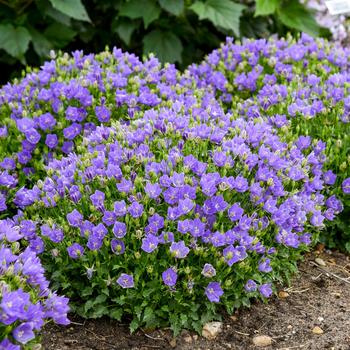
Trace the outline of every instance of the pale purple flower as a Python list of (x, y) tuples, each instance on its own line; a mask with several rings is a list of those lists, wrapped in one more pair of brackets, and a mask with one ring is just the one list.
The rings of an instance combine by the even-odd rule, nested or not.
[(122, 273), (118, 279), (117, 278), (117, 283), (123, 288), (133, 288), (134, 286), (134, 280), (132, 275), (127, 275), (129, 274)]
[(175, 286), (177, 279), (177, 274), (173, 268), (169, 268), (162, 273), (162, 277), (164, 284), (171, 287)]
[(205, 293), (210, 302), (218, 303), (219, 302), (221, 297), (224, 293), (220, 285), (220, 283), (216, 282), (210, 282), (206, 288), (205, 291)]
[(206, 263), (203, 268), (201, 273), (202, 273), (203, 276), (210, 278), (210, 277), (214, 277), (216, 275), (216, 271), (214, 267), (211, 264), (207, 263)]
[(174, 257), (179, 258), (185, 258), (188, 254), (190, 250), (188, 247), (187, 248), (184, 241), (180, 241), (178, 242), (172, 242), (171, 247), (170, 245), (170, 250)]

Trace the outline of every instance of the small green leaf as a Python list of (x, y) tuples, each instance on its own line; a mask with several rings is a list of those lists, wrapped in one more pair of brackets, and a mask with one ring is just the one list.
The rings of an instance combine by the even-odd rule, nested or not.
[(94, 302), (94, 306), (96, 304), (100, 304), (105, 302), (107, 298), (108, 297), (104, 294), (100, 294), (102, 295), (97, 296)]
[(159, 3), (162, 8), (172, 14), (176, 16), (178, 16), (183, 12), (184, 8), (184, 0), (159, 0)]
[(79, 20), (86, 21), (90, 22), (91, 21), (85, 8), (81, 1), (82, 0), (49, 0), (53, 7), (69, 17)]
[(138, 18), (142, 18), (146, 29), (154, 20), (158, 19), (161, 12), (160, 8), (156, 2), (152, 0), (143, 0), (140, 8), (140, 0), (131, 0), (124, 3), (120, 8), (119, 15), (134, 19)]
[(315, 37), (319, 35), (320, 28), (312, 14), (312, 13), (307, 10), (306, 7), (300, 4), (298, 0), (293, 0), (286, 3), (278, 9), (278, 17), (285, 26), (296, 29), (300, 31), (305, 32), (310, 35)]
[(128, 20), (119, 20), (118, 23), (115, 28), (115, 31), (124, 42), (128, 45), (130, 44), (130, 40), (133, 33), (138, 27), (139, 25), (137, 22)]
[(273, 14), (276, 10), (278, 6), (279, 0), (256, 0), (256, 5), (255, 16), (263, 16)]
[(233, 2), (229, 0), (208, 0), (204, 2), (196, 0), (190, 7), (199, 17), (200, 20), (207, 19), (211, 21), (215, 26), (234, 31), (234, 34), (239, 35), (239, 27), (240, 17), (243, 10), (245, 6)]
[(149, 53), (153, 52), (163, 63), (167, 62), (171, 63), (176, 62), (181, 62), (181, 56), (183, 48), (182, 44), (179, 38), (173, 33), (159, 30), (154, 30), (145, 36), (143, 41), (144, 45), (144, 53)]
[(130, 327), (130, 332), (133, 333), (139, 326), (139, 321), (137, 319), (133, 319), (131, 323), (130, 324), (129, 329)]
[(120, 321), (122, 317), (123, 313), (123, 310), (120, 308), (116, 308), (112, 309), (109, 313), (109, 317), (118, 321)]
[(10, 55), (19, 59), (24, 63), (25, 62), (24, 55), (28, 48), (29, 44), (31, 40), (31, 36), (27, 29), (23, 27), (15, 27), (11, 24), (4, 24), (0, 26), (0, 48), (4, 49)]

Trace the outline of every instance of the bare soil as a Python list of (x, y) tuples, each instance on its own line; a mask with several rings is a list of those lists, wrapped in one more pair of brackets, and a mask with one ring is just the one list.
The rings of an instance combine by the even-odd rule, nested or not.
[[(218, 335), (216, 339), (210, 341), (192, 332), (184, 331), (175, 340), (169, 330), (157, 330), (150, 333), (141, 330), (130, 336), (128, 325), (112, 321), (108, 319), (84, 320), (72, 316), (73, 323), (67, 327), (61, 327), (54, 325), (47, 325), (43, 333), (43, 348), (47, 350), (106, 350), (113, 349), (120, 350), (124, 349), (141, 350), (158, 349), (193, 350), (217, 350), (225, 349), (242, 350), (259, 349), (253, 343), (253, 338), (258, 335), (266, 335), (272, 338), (272, 345), (262, 349), (292, 350), (296, 349), (311, 350), (350, 350), (350, 257), (337, 252), (324, 251), (321, 247), (306, 258), (300, 265), (300, 273), (294, 279), (290, 288), (281, 288), (278, 296), (274, 297), (268, 304), (257, 302), (252, 305), (250, 309), (242, 309), (234, 317), (225, 317), (222, 333)], [(315, 263), (315, 258), (321, 258), (327, 266), (321, 266)], [(323, 334), (314, 334), (313, 329), (317, 326), (322, 329)]]

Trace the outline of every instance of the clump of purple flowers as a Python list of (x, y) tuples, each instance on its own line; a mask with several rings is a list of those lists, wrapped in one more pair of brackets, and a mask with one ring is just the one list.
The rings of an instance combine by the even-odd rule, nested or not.
[[(11, 220), (3, 221), (13, 228), (5, 231), (0, 241), (13, 242), (27, 248), (21, 253), (39, 254), (55, 285), (68, 289), (78, 313), (86, 317), (108, 316), (119, 319), (125, 314), (132, 315), (131, 329), (144, 325), (152, 327), (169, 322), (175, 331), (182, 327), (200, 329), (203, 310), (207, 319), (214, 319), (221, 305), (230, 312), (255, 297), (268, 298), (273, 294), (274, 282), (291, 272), (297, 259), (317, 238), (319, 232), (348, 205), (338, 198), (350, 192), (347, 149), (350, 133), (342, 134), (349, 123), (350, 105), (347, 94), (350, 88), (348, 51), (302, 34), (298, 42), (282, 39), (247, 41), (237, 45), (230, 39), (200, 64), (191, 66), (182, 74), (171, 65), (160, 66), (154, 56), (145, 61), (116, 49), (96, 55), (85, 55), (76, 51), (71, 58), (66, 55), (45, 64), (40, 71), (32, 72), (19, 82), (4, 86), (0, 91), (0, 110), (5, 116), (0, 127), (0, 148), (5, 156), (0, 163), (0, 210), (10, 216), (14, 208), (23, 210)], [(5, 341), (12, 341), (24, 333), (27, 341), (36, 331), (26, 318), (22, 326)], [(55, 310), (62, 310), (62, 324), (65, 320), (66, 299), (61, 299)], [(14, 139), (11, 149), (6, 146), (8, 134)], [(336, 139), (331, 148), (328, 136)], [(56, 319), (53, 311), (46, 316)]]
[[(15, 201), (24, 211), (32, 226), (37, 222), (37, 233), (27, 239), (32, 246), (40, 239), (57, 250), (57, 254), (46, 257), (45, 261), (53, 271), (63, 259), (71, 268), (52, 278), (58, 283), (80, 277), (79, 289), (71, 292), (91, 306), (90, 295), (81, 295), (81, 283), (88, 289), (93, 285), (108, 289), (129, 313), (159, 309), (159, 294), (165, 305), (173, 305), (172, 313), (181, 308), (181, 298), (190, 298), (196, 304), (210, 303), (228, 305), (238, 292), (246, 298), (259, 296), (263, 298), (271, 297), (273, 277), (281, 256), (294, 256), (293, 251), (304, 252), (327, 218), (326, 212), (330, 206), (336, 215), (342, 208), (336, 197), (326, 199), (319, 191), (326, 187), (329, 175), (322, 170), (326, 159), (318, 142), (284, 141), (270, 122), (260, 118), (249, 120), (226, 113), (210, 92), (199, 90), (188, 97), (164, 107), (149, 110), (127, 124), (115, 121), (112, 127), (100, 126), (85, 138), (78, 152), (50, 162), (47, 168), (48, 176), (31, 189), (24, 188), (17, 192)], [(50, 223), (43, 233), (41, 219)], [(137, 320), (138, 324), (150, 322), (145, 316)], [(106, 306), (111, 302), (106, 293), (102, 299)], [(59, 241), (54, 233), (58, 230), (63, 233)], [(109, 315), (109, 309), (101, 307), (102, 314)], [(144, 293), (149, 298), (142, 303)], [(95, 315), (93, 309), (85, 315)]]
[[(314, 152), (324, 152), (327, 157), (326, 166), (330, 169), (324, 177), (323, 183), (334, 186), (330, 189), (319, 182), (320, 173), (314, 172), (314, 183), (324, 196), (334, 194), (343, 202), (344, 210), (338, 218), (331, 206), (325, 214), (326, 218), (332, 222), (322, 234), (321, 239), (329, 245), (350, 252), (350, 237), (347, 229), (350, 225), (350, 204), (349, 191), (344, 184), (350, 177), (350, 159), (349, 155), (350, 143), (350, 66), (349, 62), (350, 50), (336, 43), (332, 43), (320, 38), (315, 39), (306, 34), (301, 34), (299, 41), (291, 38), (251, 40), (247, 39), (238, 44), (230, 38), (218, 49), (209, 54), (202, 63), (190, 66), (185, 75), (197, 87), (211, 89), (226, 111), (233, 111), (243, 118), (250, 120), (261, 118), (273, 126), (284, 141), (297, 140), (297, 145), (300, 150), (309, 148), (313, 138), (319, 140)], [(303, 172), (293, 166), (290, 170), (290, 177), (297, 181), (303, 178)], [(317, 214), (312, 222), (322, 224), (322, 219)]]
[(70, 324), (66, 314), (69, 310), (67, 298), (59, 296), (49, 289), (49, 283), (44, 275), (44, 270), (41, 264), (40, 260), (32, 246), (30, 246), (23, 250), (20, 246), (20, 240), (35, 234), (30, 228), (26, 230), (17, 222), (19, 221), (7, 220), (1, 220), (0, 233), (0, 348), (9, 349), (20, 349), (27, 344), (29, 346), (37, 343), (36, 336), (47, 321), (52, 320), (57, 324), (64, 325)]

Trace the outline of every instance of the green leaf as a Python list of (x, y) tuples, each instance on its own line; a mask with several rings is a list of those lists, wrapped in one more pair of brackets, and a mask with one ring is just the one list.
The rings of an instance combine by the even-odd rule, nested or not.
[(120, 321), (122, 317), (123, 313), (123, 310), (120, 308), (116, 308), (112, 309), (109, 313), (109, 317), (118, 321)]
[(139, 326), (139, 321), (137, 319), (133, 319), (130, 324), (129, 329), (130, 327), (130, 332), (133, 333)]
[(285, 26), (296, 29), (300, 31), (305, 32), (310, 35), (315, 37), (319, 35), (320, 28), (313, 16), (312, 13), (307, 10), (306, 7), (300, 4), (298, 0), (293, 0), (283, 4), (278, 10), (278, 17)]
[(32, 38), (32, 42), (35, 52), (41, 57), (46, 57), (48, 56), (50, 51), (53, 47), (50, 41), (42, 34), (38, 31), (31, 27), (28, 29)]
[(107, 298), (108, 297), (104, 294), (100, 294), (102, 295), (97, 296), (94, 302), (94, 306), (96, 304), (100, 304), (105, 302)]
[(31, 40), (31, 36), (27, 29), (23, 27), (15, 27), (11, 24), (4, 24), (0, 26), (0, 48), (4, 49), (10, 55), (19, 59), (24, 63), (25, 63), (24, 55), (28, 48), (29, 44)]
[(52, 43), (54, 47), (59, 48), (61, 48), (65, 46), (72, 41), (72, 39), (76, 36), (77, 32), (68, 27), (58, 23), (53, 23), (45, 30), (44, 34), (47, 39)]
[(163, 63), (167, 62), (171, 63), (176, 62), (181, 62), (181, 56), (183, 48), (182, 44), (179, 38), (173, 33), (159, 30), (154, 30), (145, 36), (143, 41), (144, 45), (144, 53), (149, 53), (153, 52)]
[(124, 42), (128, 45), (130, 44), (130, 40), (133, 33), (138, 27), (139, 25), (137, 22), (128, 20), (119, 20), (117, 26), (115, 27), (115, 31)]
[(231, 30), (237, 35), (239, 35), (239, 19), (243, 10), (245, 6), (233, 2), (229, 0), (208, 0), (204, 2), (200, 1), (196, 1), (190, 7), (199, 17), (200, 20), (207, 19), (211, 21), (215, 26), (230, 30)]
[(273, 14), (276, 10), (278, 6), (279, 2), (279, 0), (256, 0), (256, 5), (255, 16), (263, 16)]
[(172, 14), (176, 16), (178, 16), (183, 12), (184, 8), (184, 0), (159, 0), (159, 3), (162, 8)]
[(81, 2), (81, 0), (49, 0), (53, 7), (69, 17), (79, 20), (91, 22), (91, 21), (88, 15), (84, 6)]
[(121, 5), (119, 15), (134, 19), (138, 18), (142, 18), (146, 29), (154, 20), (158, 19), (161, 12), (160, 8), (155, 1), (151, 0), (143, 0), (141, 5), (142, 9), (140, 7), (140, 0), (131, 0)]

